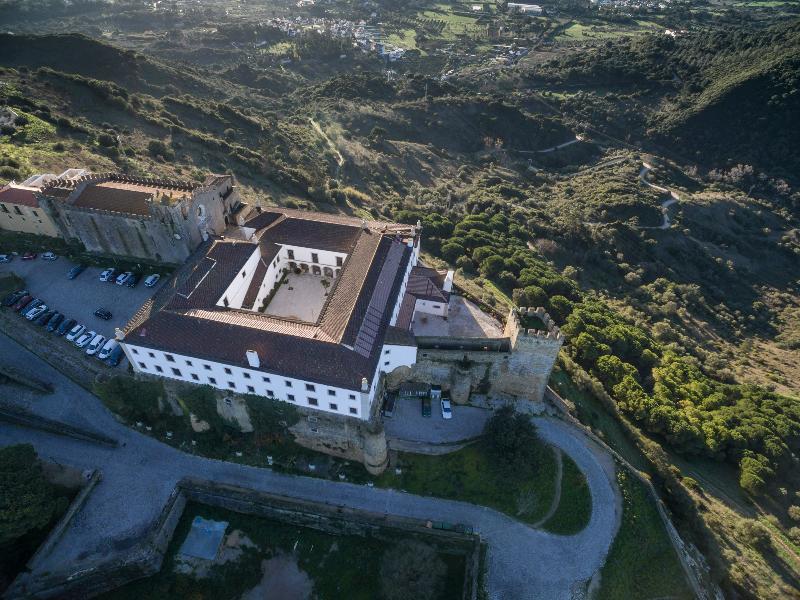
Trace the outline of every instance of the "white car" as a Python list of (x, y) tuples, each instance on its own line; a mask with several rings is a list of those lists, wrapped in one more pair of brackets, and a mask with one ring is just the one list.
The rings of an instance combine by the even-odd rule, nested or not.
[(69, 342), (73, 342), (77, 339), (86, 331), (86, 327), (81, 324), (77, 324), (67, 333), (66, 338)]
[(452, 412), (450, 400), (444, 397), (441, 400), (441, 410), (443, 419), (452, 419)]
[(118, 342), (113, 339), (108, 339), (102, 347), (97, 354), (97, 358), (103, 360), (107, 358), (118, 346)]
[(37, 318), (42, 314), (47, 311), (48, 308), (46, 304), (40, 304), (25, 313), (25, 318), (30, 321), (32, 321)]
[(151, 274), (145, 279), (144, 284), (147, 287), (154, 287), (159, 280), (161, 275), (157, 274)]
[(103, 282), (107, 282), (111, 280), (114, 276), (117, 271), (113, 268), (107, 268), (101, 272), (99, 279)]
[(90, 356), (95, 355), (106, 342), (106, 338), (102, 335), (96, 335), (91, 341), (86, 350), (86, 354)]
[(13, 259), (13, 255), (7, 254), (0, 254), (0, 263), (9, 263)]
[(116, 284), (122, 286), (120, 285), (125, 285), (129, 280), (129, 279), (133, 277), (133, 273), (131, 272), (125, 272), (119, 275), (118, 275), (115, 281)]
[(58, 256), (55, 253), (51, 252), (46, 252), (41, 255), (41, 259), (48, 261), (53, 261), (57, 260)]
[(83, 348), (87, 346), (98, 334), (94, 331), (89, 331), (80, 336), (75, 342), (76, 347)]

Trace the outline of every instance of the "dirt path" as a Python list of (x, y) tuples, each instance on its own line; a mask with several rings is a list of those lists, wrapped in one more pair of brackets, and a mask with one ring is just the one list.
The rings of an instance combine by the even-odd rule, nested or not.
[(555, 513), (560, 503), (561, 495), (563, 472), (563, 455), (561, 450), (557, 448), (554, 448), (556, 459), (556, 467), (557, 467), (555, 483), (555, 493), (549, 509), (541, 519), (532, 525), (532, 527), (541, 528)]
[(334, 175), (334, 177), (338, 179), (340, 177), (341, 171), (345, 163), (345, 159), (334, 143), (324, 131), (319, 124), (313, 118), (309, 118), (310, 123), (314, 129), (325, 141), (336, 157), (337, 166)]
[(680, 201), (680, 197), (676, 191), (660, 186), (647, 181), (647, 176), (652, 167), (646, 163), (644, 163), (639, 173), (638, 178), (641, 184), (663, 193), (669, 194), (670, 198), (661, 203), (661, 208), (663, 220), (661, 226), (638, 226), (637, 229), (658, 229), (667, 230), (671, 225), (671, 221), (669, 217), (668, 208), (674, 204)]

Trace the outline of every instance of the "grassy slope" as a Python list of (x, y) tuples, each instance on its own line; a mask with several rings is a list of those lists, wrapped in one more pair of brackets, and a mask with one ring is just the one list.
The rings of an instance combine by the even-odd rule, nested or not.
[(686, 581), (681, 566), (664, 529), (655, 507), (652, 503), (643, 485), (621, 469), (618, 478), (623, 496), (623, 518), (620, 528), (601, 573), (601, 582), (597, 600), (643, 600), (655, 598), (693, 598)]
[(591, 516), (592, 508), (591, 494), (585, 478), (579, 468), (569, 456), (563, 455), (563, 470), (560, 501), (556, 512), (544, 523), (543, 528), (550, 532), (565, 535), (569, 535), (577, 533), (586, 527)]
[(533, 480), (518, 482), (499, 475), (488, 458), (488, 452), (483, 441), (479, 441), (456, 452), (440, 456), (401, 454), (398, 464), (403, 471), (399, 476), (390, 468), (377, 481), (378, 485), (407, 491), (416, 494), (461, 500), (497, 509), (528, 523), (536, 522), (543, 516), (550, 506), (555, 493), (555, 458), (551, 449), (543, 444), (538, 450), (539, 456), (537, 472)]

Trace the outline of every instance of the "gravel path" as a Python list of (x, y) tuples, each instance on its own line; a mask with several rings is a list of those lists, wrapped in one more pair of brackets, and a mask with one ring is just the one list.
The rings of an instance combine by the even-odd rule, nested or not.
[(499, 599), (536, 598), (567, 599), (601, 567), (620, 522), (621, 505), (611, 458), (568, 424), (554, 419), (536, 419), (540, 436), (571, 456), (585, 474), (592, 494), (593, 508), (589, 526), (578, 535), (565, 537), (536, 530), (494, 510), (465, 503), (418, 496), (401, 492), (298, 476), (280, 474), (264, 469), (188, 455), (117, 423), (99, 400), (1, 334), (0, 353), (4, 361), (34, 369), (42, 378), (54, 382), (58, 393), (48, 396), (21, 395), (16, 387), (0, 386), (0, 399), (69, 423), (94, 428), (121, 440), (120, 448), (110, 448), (0, 423), (0, 446), (23, 442), (33, 443), (42, 458), (81, 469), (100, 468), (104, 477), (52, 552), (39, 566), (44, 571), (53, 571), (101, 557), (111, 559), (131, 549), (152, 524), (178, 480), (190, 476), (300, 498), (309, 499), (402, 516), (471, 524), (488, 543), (487, 562), (489, 597)]

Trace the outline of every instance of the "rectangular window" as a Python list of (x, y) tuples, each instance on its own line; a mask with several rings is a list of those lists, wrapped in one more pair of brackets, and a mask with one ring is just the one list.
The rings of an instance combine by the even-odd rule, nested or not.
[(316, 398), (308, 398), (308, 404), (311, 406), (318, 406), (318, 402)]
[(288, 394), (287, 397), (288, 401), (290, 401), (294, 402), (295, 400), (295, 399), (294, 395), (290, 394)]
[(227, 374), (232, 374), (232, 373), (231, 369), (226, 367), (225, 369), (224, 367), (224, 372)]
[(32, 214), (36, 217), (38, 217), (38, 214), (36, 210), (32, 210)]
[(336, 396), (336, 391), (331, 389), (330, 388), (327, 392), (329, 396)]
[(312, 253), (312, 262), (315, 263), (319, 263), (319, 258), (317, 253)]
[(138, 355), (139, 353), (137, 349), (133, 348), (131, 348), (131, 350), (133, 354), (137, 354)]
[(232, 389), (235, 389), (235, 383), (230, 381), (228, 383), (228, 387)]
[(249, 373), (245, 372), (243, 374), (244, 378), (249, 379), (251, 379), (251, 375)]
[(349, 394), (349, 399), (351, 400), (355, 400), (356, 398), (355, 394)]
[(307, 384), (309, 383), (305, 384), (305, 389), (308, 391), (315, 391), (315, 386), (312, 384)]
[(157, 365), (156, 368), (155, 366), (157, 372), (162, 373), (163, 373), (163, 368)]
[(204, 369), (209, 371), (211, 370), (211, 366), (207, 364), (205, 364), (203, 365)]
[(3, 204), (0, 204), (0, 209), (2, 209), (2, 212), (7, 213), (9, 212), (7, 207)]
[(267, 383), (271, 382), (270, 381), (270, 378), (265, 376), (261, 378), (263, 379), (262, 380)]
[(149, 357), (154, 358), (155, 358), (155, 356), (153, 352), (148, 352)]
[(191, 375), (192, 380), (198, 381), (199, 380), (199, 376), (197, 374), (193, 373)]
[(21, 215), (22, 215), (22, 213), (18, 206), (14, 206), (14, 210), (16, 214)]
[(188, 360), (185, 360), (185, 362), (187, 366), (191, 366), (193, 365), (192, 361)]
[(340, 266), (339, 267), (343, 265), (343, 258), (337, 256), (336, 259), (336, 266)]
[(147, 368), (146, 364), (142, 362), (137, 363), (139, 364), (140, 368), (146, 370)]
[(242, 278), (246, 278), (246, 273), (243, 269), (242, 274)]
[(350, 414), (352, 414), (357, 415), (358, 411), (357, 412), (357, 408), (353, 407), (350, 407), (349, 410)]
[(292, 386), (292, 382), (287, 380), (285, 382), (286, 387), (291, 388)]
[(208, 380), (210, 384), (216, 385), (217, 382), (215, 378), (211, 377), (209, 377)]
[(292, 249), (288, 249), (287, 251), (287, 255), (289, 259), (293, 259), (295, 258), (294, 253)]
[(338, 410), (338, 405), (334, 403), (329, 403), (329, 406), (330, 410)]
[(165, 354), (165, 357), (168, 362), (175, 362), (175, 361), (174, 357), (170, 354)]
[(172, 373), (176, 376), (181, 377), (182, 375), (180, 370), (176, 368), (172, 368)]
[(269, 397), (274, 397), (274, 393), (273, 390), (266, 390), (266, 395)]
[(388, 349), (384, 351), (385, 356), (386, 355), (390, 354), (391, 350), (389, 349)]
[(255, 388), (252, 386), (248, 385), (247, 388), (248, 392), (251, 393), (255, 393)]

